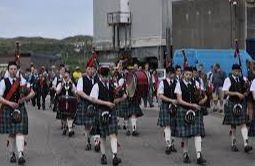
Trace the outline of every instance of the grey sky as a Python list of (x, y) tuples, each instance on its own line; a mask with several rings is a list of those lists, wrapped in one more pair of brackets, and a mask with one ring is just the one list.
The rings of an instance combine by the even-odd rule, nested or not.
[(0, 0), (0, 37), (4, 37), (29, 36), (40, 36), (45, 37), (56, 38), (60, 39), (69, 36), (80, 35), (93, 35), (93, 0)]

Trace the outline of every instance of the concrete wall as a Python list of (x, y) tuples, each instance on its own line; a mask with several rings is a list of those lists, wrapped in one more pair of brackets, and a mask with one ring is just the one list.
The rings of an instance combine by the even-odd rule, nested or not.
[[(173, 42), (174, 48), (231, 48), (231, 43), (233, 47), (233, 42), (235, 38), (238, 38), (243, 48), (245, 42), (244, 37), (245, 32), (244, 29), (244, 25), (245, 21), (244, 16), (244, 5), (240, 3), (237, 9), (237, 18), (236, 25), (237, 29), (234, 29), (234, 14), (232, 20), (232, 29), (231, 26), (231, 21), (230, 6), (228, 1), (218, 0), (194, 0), (190, 1), (182, 0), (184, 1), (173, 2)], [(233, 14), (234, 12), (233, 7), (231, 10)], [(231, 28), (232, 30), (232, 36), (231, 33)]]
[(254, 7), (252, 8), (247, 8), (247, 18), (248, 16), (247, 23), (247, 38), (255, 38), (255, 9)]

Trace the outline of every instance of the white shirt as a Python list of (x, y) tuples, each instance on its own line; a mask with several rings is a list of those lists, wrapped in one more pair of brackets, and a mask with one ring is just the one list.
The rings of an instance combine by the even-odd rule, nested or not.
[[(94, 83), (94, 87), (93, 85), (90, 95), (90, 97), (97, 99), (98, 99), (99, 93), (99, 86), (97, 82), (95, 85)], [(107, 82), (107, 85), (109, 89), (109, 82)], [(101, 79), (100, 80), (101, 82)]]
[[(0, 83), (0, 96), (3, 96), (5, 91), (6, 87), (4, 79), (2, 79)], [(20, 86), (28, 86), (26, 87), (30, 88), (30, 84), (28, 83), (27, 82), (23, 77), (21, 77)], [(13, 78), (9, 77), (8, 77), (12, 85), (13, 81)]]
[(55, 88), (57, 87), (57, 83), (59, 78), (62, 79), (62, 75), (61, 74), (58, 78), (57, 75), (52, 82), (52, 87), (56, 87)]
[[(77, 85), (76, 89), (77, 87), (77, 91), (83, 91), (83, 77), (82, 77), (78, 79)], [(94, 84), (94, 79), (90, 78), (87, 76), (86, 77), (93, 82), (91, 83)]]
[(251, 92), (255, 91), (255, 78), (252, 82), (250, 89)]
[[(180, 82), (177, 82), (177, 84), (175, 88), (174, 93), (178, 95), (182, 95), (181, 86), (180, 87)], [(188, 83), (192, 83), (190, 82), (192, 81), (188, 82), (184, 80), (183, 81), (184, 83), (187, 87)], [(200, 88), (199, 84), (196, 80), (195, 82), (197, 88)]]
[[(163, 81), (165, 80), (160, 81), (160, 85), (159, 83), (157, 94), (159, 94), (157, 95), (164, 94), (164, 82)], [(170, 84), (171, 80), (168, 78), (166, 78), (167, 81), (170, 86)], [(174, 81), (173, 79), (172, 81)]]
[[(61, 87), (62, 87), (62, 83), (59, 83), (57, 86), (56, 90), (59, 91), (60, 91)], [(76, 88), (74, 84), (72, 84), (72, 89), (75, 93), (76, 92)], [(63, 81), (64, 83), (66, 82), (64, 81)]]
[[(229, 90), (231, 86), (231, 81), (229, 77), (227, 77), (224, 81), (223, 87), (222, 90), (225, 91), (229, 91)], [(244, 81), (247, 81), (247, 78), (245, 77), (243, 77)], [(235, 79), (239, 77), (236, 77), (232, 75), (232, 77)]]

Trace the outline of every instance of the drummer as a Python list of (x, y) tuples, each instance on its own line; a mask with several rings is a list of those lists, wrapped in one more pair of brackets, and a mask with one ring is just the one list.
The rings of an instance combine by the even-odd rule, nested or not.
[[(129, 99), (129, 105), (128, 109), (129, 108), (126, 113), (127, 118), (128, 118), (131, 123), (131, 131), (130, 131), (128, 126), (127, 129), (126, 135), (129, 136), (132, 134), (132, 137), (133, 136), (137, 136), (140, 134), (137, 131), (137, 120), (138, 118), (143, 116), (144, 115), (140, 107), (140, 105), (141, 97), (131, 97), (128, 95), (129, 96), (128, 101)], [(138, 70), (133, 70), (135, 71), (139, 70), (137, 69)], [(129, 81), (128, 79), (127, 82)], [(132, 130), (132, 133), (131, 132)]]
[[(56, 92), (58, 96), (75, 96), (76, 90), (74, 83), (71, 80), (69, 71), (65, 71), (64, 76), (62, 82), (57, 85)], [(58, 108), (57, 117), (60, 118), (63, 124), (63, 136), (64, 134), (65, 136), (68, 129), (69, 137), (71, 137), (74, 135), (73, 126), (74, 116), (76, 112), (76, 110), (75, 110), (72, 112), (68, 113), (64, 113), (63, 110), (59, 110)], [(59, 102), (61, 101), (60, 99)], [(60, 102), (59, 104), (61, 104)]]

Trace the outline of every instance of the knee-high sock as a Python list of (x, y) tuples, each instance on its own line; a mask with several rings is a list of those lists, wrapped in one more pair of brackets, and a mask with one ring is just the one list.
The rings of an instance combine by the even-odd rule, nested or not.
[(85, 130), (85, 138), (88, 144), (90, 144), (90, 130), (86, 129)]
[(233, 128), (232, 126), (231, 130), (231, 134), (232, 132), (231, 137), (232, 146), (236, 144), (236, 128)]
[(131, 117), (131, 122), (132, 130), (135, 131), (136, 131), (136, 126), (137, 118), (134, 116)]
[(127, 130), (129, 130), (130, 120), (131, 119), (124, 119), (124, 122), (126, 126)]
[(195, 138), (194, 136), (195, 146), (196, 151), (197, 155), (197, 158), (200, 158), (200, 156), (202, 149), (202, 140), (201, 136), (196, 136)]
[(188, 151), (188, 138), (184, 138), (182, 139), (183, 143), (183, 153), (187, 153)]
[(101, 141), (100, 146), (101, 154), (105, 154), (106, 153), (105, 150), (105, 146), (106, 138), (100, 138), (100, 143)]
[(9, 151), (11, 154), (15, 152), (15, 148), (16, 142), (15, 137), (9, 137), (8, 140), (9, 142), (8, 147)]
[[(110, 137), (111, 147), (113, 155), (115, 154), (117, 154), (117, 139), (116, 135), (111, 135)], [(113, 157), (114, 157), (115, 156), (113, 156)]]
[(73, 122), (75, 120), (71, 119), (67, 119), (67, 126), (69, 131), (71, 131), (72, 130)]
[(24, 143), (25, 139), (24, 135), (16, 135), (16, 142), (17, 150), (19, 154), (19, 156), (20, 158), (22, 154), (20, 153), (23, 152), (24, 152)]
[(246, 126), (247, 125), (245, 125), (241, 127), (241, 131), (244, 143), (244, 146), (247, 146), (248, 144), (248, 130)]
[(168, 125), (168, 127), (165, 127), (164, 131), (165, 135), (165, 139), (167, 146), (171, 146), (172, 142), (171, 135), (171, 129)]

